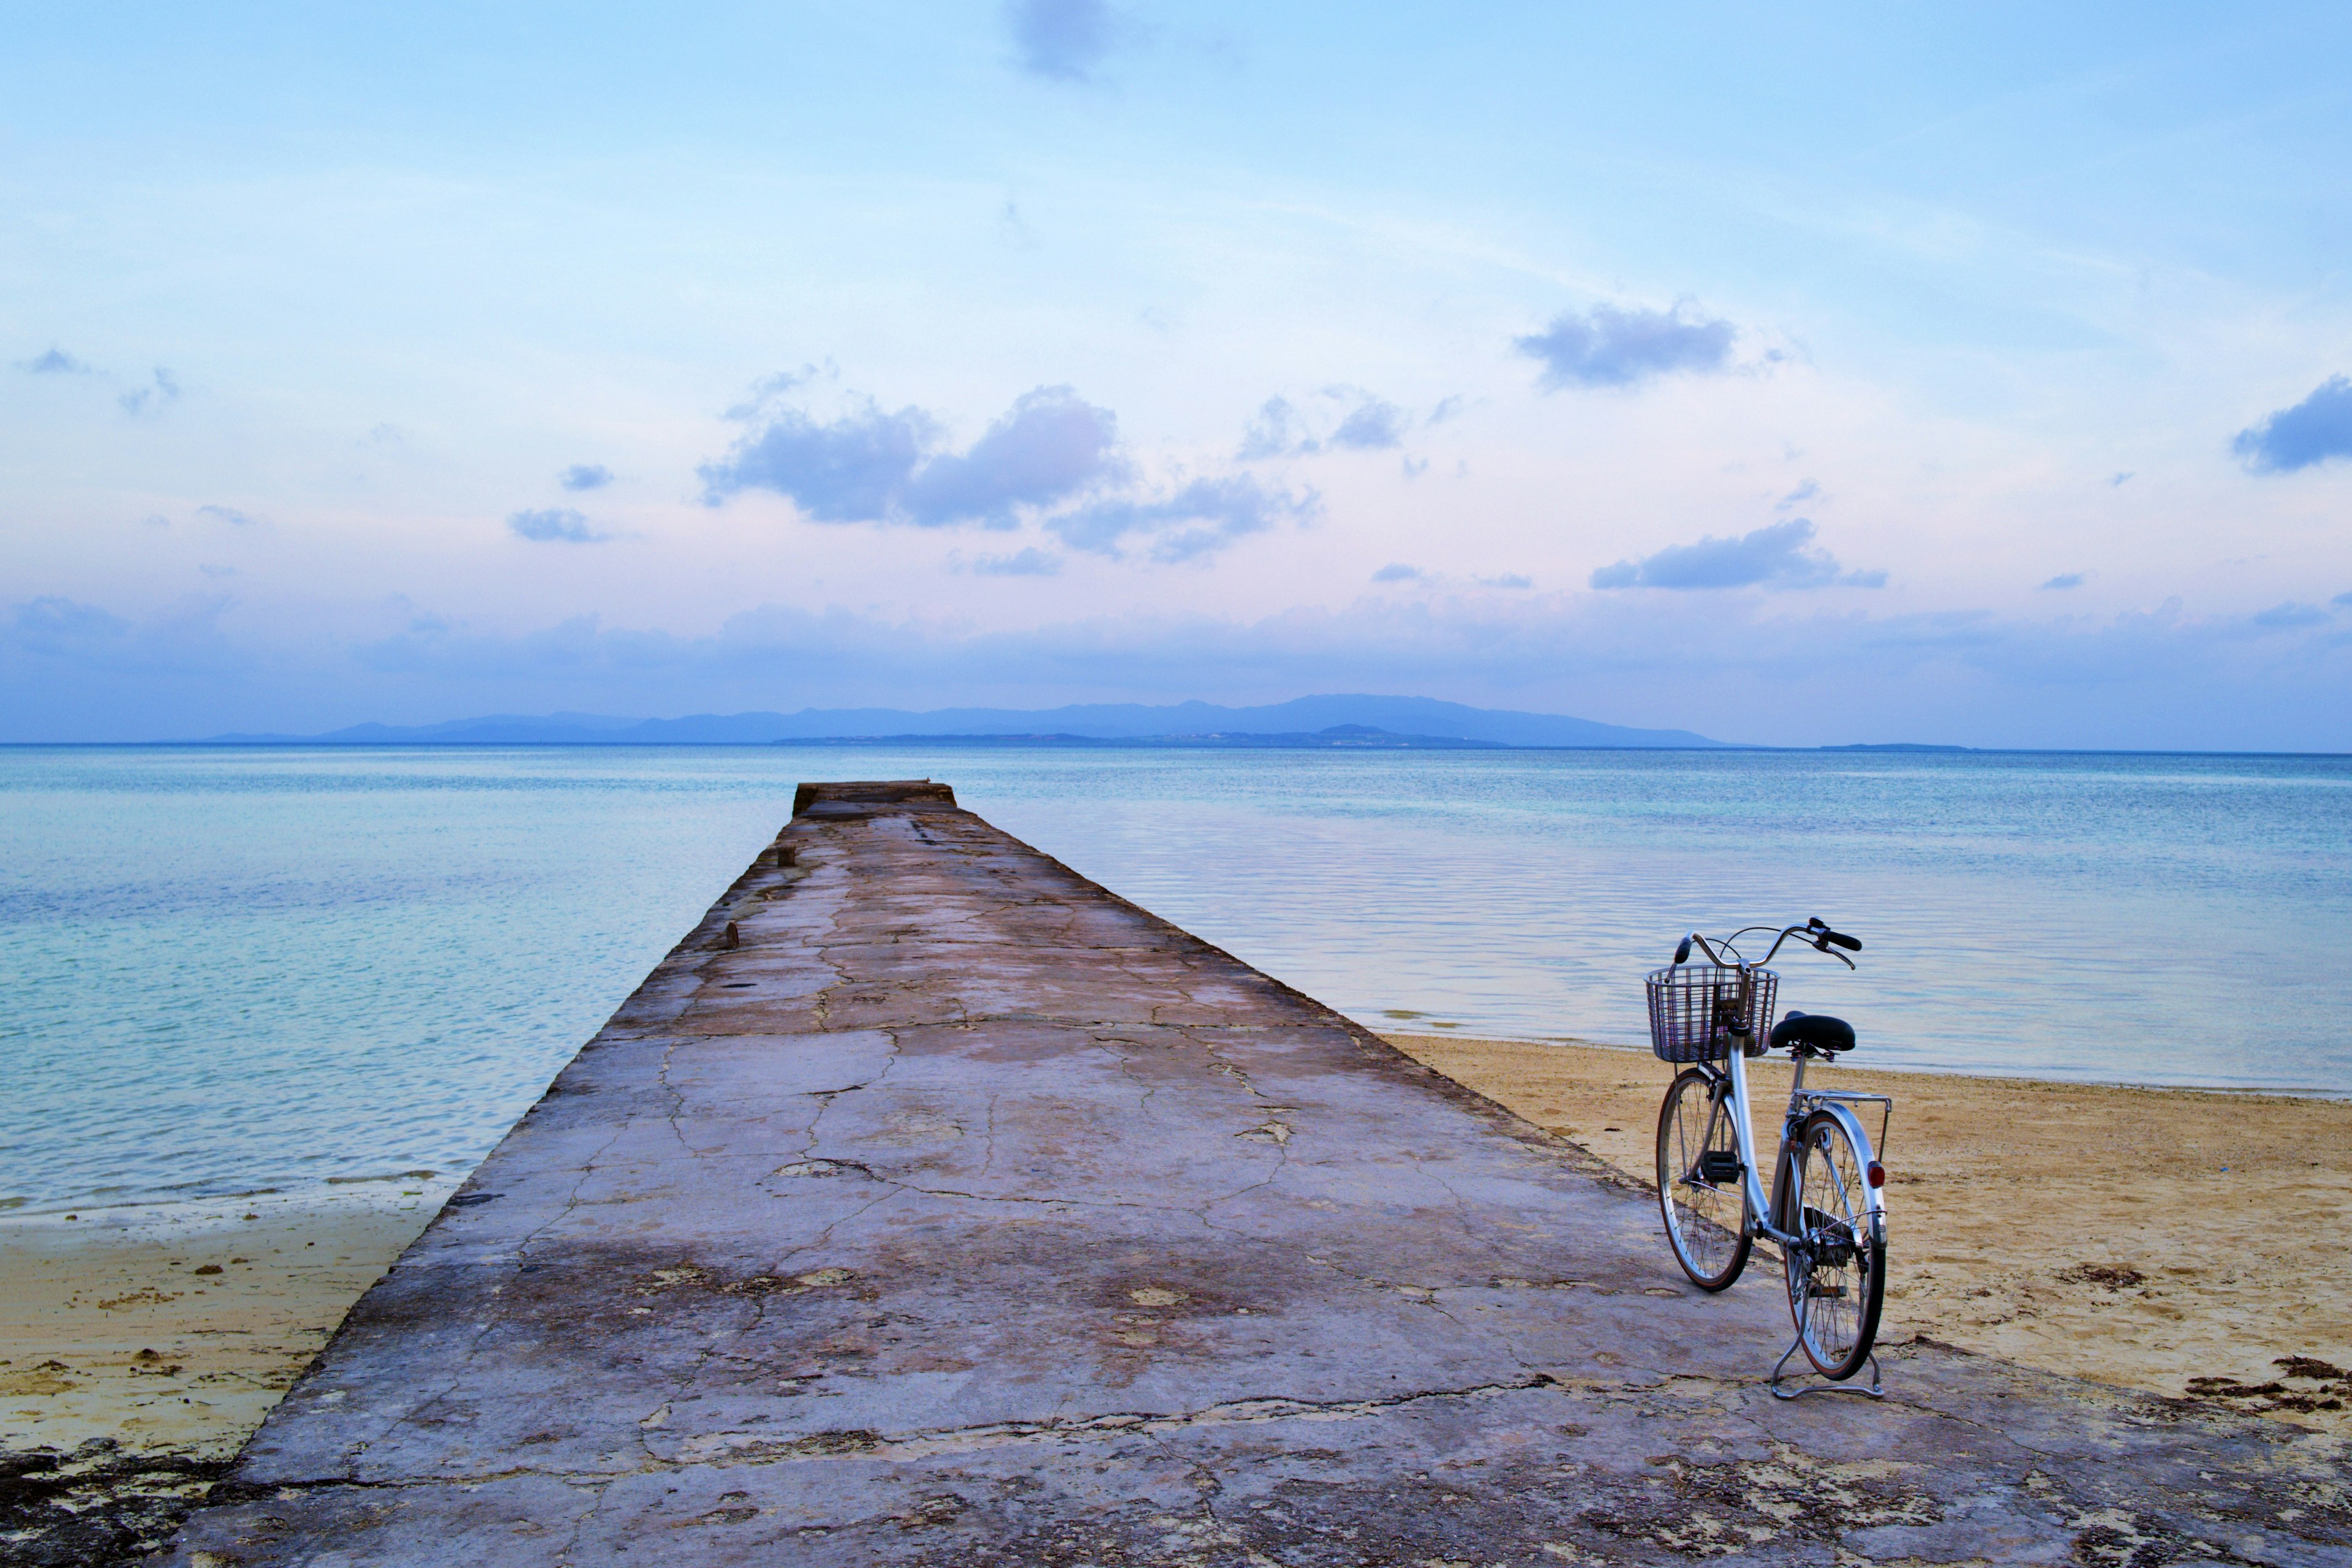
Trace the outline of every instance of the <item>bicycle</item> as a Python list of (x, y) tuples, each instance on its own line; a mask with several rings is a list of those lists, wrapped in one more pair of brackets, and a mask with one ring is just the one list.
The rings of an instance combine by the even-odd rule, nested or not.
[[(1855, 1045), (1853, 1029), (1841, 1019), (1793, 1011), (1772, 1026), (1779, 975), (1765, 967), (1791, 935), (1852, 967), (1863, 943), (1815, 919), (1780, 930), (1762, 962), (1748, 964), (1738, 952), (1737, 939), (1769, 926), (1749, 926), (1713, 943), (1696, 931), (1681, 939), (1672, 964), (1645, 977), (1654, 1052), (1680, 1068), (1662, 1104), (1656, 1142), (1659, 1201), (1669, 1244), (1685, 1274), (1705, 1291), (1720, 1292), (1739, 1278), (1759, 1237), (1780, 1247), (1796, 1339), (1773, 1370), (1771, 1390), (1784, 1399), (1812, 1389), (1783, 1390), (1783, 1369), (1798, 1352), (1838, 1391), (1884, 1395), (1873, 1351), (1884, 1300), (1886, 1255), (1884, 1170), (1854, 1107), (1878, 1104), (1883, 1146), (1894, 1103), (1888, 1096), (1807, 1089), (1807, 1064), (1832, 1059)], [(1781, 1048), (1790, 1051), (1795, 1070), (1769, 1197), (1758, 1178), (1745, 1058)], [(1865, 1363), (1873, 1370), (1868, 1389), (1846, 1385)], [(1709, 962), (1689, 963), (1695, 944)]]

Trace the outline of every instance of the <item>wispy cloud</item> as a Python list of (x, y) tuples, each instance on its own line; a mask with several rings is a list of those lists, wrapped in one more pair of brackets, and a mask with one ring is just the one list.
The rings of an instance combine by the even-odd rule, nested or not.
[(781, 409), (761, 427), (741, 439), (725, 459), (702, 465), (706, 503), (715, 504), (746, 489), (767, 489), (789, 498), (808, 519), (828, 522), (908, 521), (902, 493), (940, 429), (929, 416), (912, 406), (889, 414), (869, 401), (862, 409), (822, 425), (800, 409)]
[(151, 384), (121, 393), (117, 399), (119, 405), (128, 414), (137, 416), (158, 413), (182, 396), (182, 389), (174, 374), (168, 369), (160, 365), (153, 368)]
[(176, 681), (210, 675), (241, 674), (256, 661), (227, 640), (219, 623), (236, 600), (218, 592), (189, 596), (134, 621), (96, 605), (57, 595), (44, 595), (13, 605), (0, 622), (0, 671), (15, 658), (29, 656), (58, 666), (127, 677), (137, 682)]
[(1121, 31), (1121, 20), (1103, 0), (1011, 0), (1004, 9), (1019, 67), (1031, 74), (1057, 81), (1080, 82), (1094, 80)]
[(2340, 374), (2328, 378), (2300, 403), (2273, 413), (2257, 424), (2237, 434), (2231, 448), (2252, 472), (2265, 474), (2294, 472), (2334, 458), (2352, 457), (2352, 378)]
[(1415, 418), (1403, 408), (1360, 389), (1343, 385), (1324, 388), (1317, 396), (1328, 406), (1311, 414), (1280, 395), (1269, 398), (1247, 424), (1235, 457), (1244, 461), (1305, 456), (1326, 450), (1385, 450), (1398, 448)]
[(999, 527), (1013, 525), (1016, 508), (1055, 505), (1097, 485), (1126, 479), (1130, 467), (1118, 450), (1117, 419), (1110, 410), (1084, 402), (1068, 386), (1043, 387), (1024, 395), (964, 453), (942, 452), (911, 475), (904, 489), (906, 509), (914, 521), (929, 525), (971, 521)]
[(1595, 571), (1589, 581), (1594, 589), (1644, 587), (1677, 590), (1701, 590), (1756, 586), (1788, 589), (1841, 586), (1874, 588), (1885, 585), (1885, 571), (1846, 572), (1828, 552), (1811, 547), (1815, 527), (1808, 519), (1795, 518), (1734, 538), (1705, 537), (1695, 544), (1669, 546), (1640, 560), (1623, 560)]
[[(1458, 587), (1464, 579), (1399, 562), (1387, 564), (1372, 574), (1370, 580), (1376, 584), (1414, 584), (1443, 587)], [(1534, 580), (1525, 574), (1507, 573), (1495, 575), (1472, 574), (1465, 581), (1475, 587), (1519, 592), (1534, 587)]]
[(1286, 398), (1276, 396), (1268, 399), (1248, 424), (1235, 456), (1245, 462), (1314, 451), (1320, 446), (1307, 432), (1301, 414)]
[(12, 610), (12, 627), (16, 640), (21, 645), (44, 652), (58, 653), (79, 645), (113, 638), (128, 631), (131, 623), (100, 606), (78, 602), (60, 595), (42, 595), (16, 605)]
[(809, 362), (793, 370), (776, 373), (753, 384), (751, 396), (726, 410), (727, 418), (753, 423), (782, 404), (782, 400), (818, 382), (838, 383), (839, 370), (829, 359), (822, 363)]
[(1330, 437), (1330, 446), (1347, 449), (1389, 449), (1401, 446), (1407, 417), (1398, 406), (1368, 397), (1344, 418)]
[(1579, 387), (1628, 388), (1670, 374), (1711, 374), (1727, 369), (1737, 331), (1728, 321), (1696, 316), (1683, 302), (1665, 311), (1603, 303), (1582, 315), (1566, 311), (1554, 319), (1543, 331), (1515, 338), (1515, 349), (1544, 365), (1538, 383), (1548, 390)]
[(196, 515), (239, 527), (252, 526), (255, 521), (250, 515), (237, 509), (214, 504), (203, 504), (195, 509)]
[(973, 559), (969, 569), (977, 574), (999, 576), (1049, 576), (1060, 574), (1064, 564), (1063, 558), (1035, 547), (1028, 547), (1006, 555), (982, 555)]
[(812, 521), (933, 528), (969, 525), (1002, 531), (1038, 526), (1069, 548), (1121, 559), (1132, 555), (1165, 563), (1199, 560), (1239, 538), (1313, 517), (1320, 505), (1316, 492), (1266, 485), (1246, 475), (1184, 474), (1155, 480), (1145, 475), (1120, 446), (1115, 413), (1086, 401), (1066, 385), (1028, 392), (965, 450), (945, 445), (943, 423), (918, 406), (888, 411), (869, 398), (855, 398), (846, 412), (824, 421), (771, 395), (738, 412), (755, 426), (725, 458), (702, 466), (708, 504), (751, 489), (785, 495)]
[(2064, 591), (2081, 587), (2086, 581), (2086, 574), (2079, 571), (2054, 575), (2039, 584), (2040, 590), (2052, 591)]
[(1130, 535), (1149, 541), (1147, 552), (1152, 560), (1171, 563), (1199, 560), (1239, 538), (1270, 530), (1280, 522), (1303, 522), (1319, 512), (1320, 498), (1312, 489), (1300, 493), (1263, 485), (1252, 476), (1194, 479), (1163, 498), (1115, 498), (1092, 503), (1047, 520), (1045, 526), (1072, 548), (1118, 557), (1131, 548)]
[(34, 374), (89, 374), (92, 367), (88, 363), (55, 346), (28, 361), (16, 362), (16, 368)]
[(588, 543), (604, 542), (613, 536), (597, 529), (579, 511), (567, 509), (520, 510), (507, 518), (507, 527), (519, 537), (534, 542)]
[(760, 424), (723, 459), (702, 466), (707, 501), (715, 504), (745, 489), (766, 489), (787, 497), (813, 521), (859, 523), (908, 523), (929, 528), (971, 522), (1003, 529), (1017, 525), (1017, 509), (1050, 506), (1127, 476), (1127, 465), (1117, 450), (1117, 419), (1109, 410), (1087, 403), (1065, 385), (1026, 393), (966, 451), (936, 450), (943, 433), (940, 422), (918, 407), (887, 411), (868, 399), (835, 419), (820, 423), (803, 409), (763, 404), (748, 412)]
[(573, 464), (558, 474), (558, 482), (564, 490), (577, 492), (601, 489), (612, 483), (614, 476), (609, 468), (602, 465)]

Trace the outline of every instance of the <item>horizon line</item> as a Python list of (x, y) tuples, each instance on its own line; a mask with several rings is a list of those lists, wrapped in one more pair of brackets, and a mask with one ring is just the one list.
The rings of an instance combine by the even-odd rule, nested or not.
[[(1865, 752), (1922, 755), (2042, 755), (2352, 759), (2352, 751), (2087, 746), (1982, 746), (1927, 742), (1845, 742), (1808, 745), (1721, 742), (1706, 745), (1538, 744), (1477, 741), (1453, 746), (1339, 746), (1335, 745), (1169, 746), (1159, 737), (1072, 737), (1101, 747), (1148, 750), (1265, 752), (1295, 751), (1391, 755), (1409, 752), (1587, 752), (1619, 753), (1748, 752), (1786, 753)], [(265, 739), (261, 740), (0, 741), (0, 750), (67, 749), (205, 749), (226, 751), (299, 750), (735, 749), (896, 745), (906, 748), (952, 741), (985, 742), (1001, 749), (1076, 750), (1079, 747), (1025, 744), (1027, 736), (946, 735), (792, 737), (759, 741), (585, 740), (524, 741)]]

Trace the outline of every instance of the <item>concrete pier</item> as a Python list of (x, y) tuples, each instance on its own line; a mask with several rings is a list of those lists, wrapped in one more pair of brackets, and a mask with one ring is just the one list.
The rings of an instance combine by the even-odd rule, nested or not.
[(1762, 1380), (1789, 1337), (1778, 1272), (1760, 1253), (1745, 1283), (1712, 1300), (1682, 1284), (1654, 1207), (1575, 1150), (1412, 1063), (1322, 1006), (1105, 891), (956, 806), (940, 785), (807, 785), (776, 853), (764, 854), (586, 1047), (347, 1321), (175, 1548), (180, 1564), (1421, 1564), (1967, 1563), (2352, 1563), (2344, 1455), (2334, 1442), (2245, 1415), (2055, 1379), (1918, 1342), (1886, 1354), (1887, 1399), (1772, 1399)]

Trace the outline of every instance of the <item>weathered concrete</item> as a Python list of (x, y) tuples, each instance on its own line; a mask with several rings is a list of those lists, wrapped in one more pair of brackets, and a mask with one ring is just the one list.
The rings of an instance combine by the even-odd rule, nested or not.
[(755, 866), (625, 1005), (353, 1315), (183, 1537), (182, 1563), (1410, 1563), (2001, 1562), (2352, 1562), (2341, 1449), (2258, 1419), (2044, 1377), (1923, 1344), (1889, 1358), (1890, 1401), (1770, 1399), (1760, 1379), (1786, 1339), (1777, 1279), (1759, 1259), (1749, 1283), (1711, 1300), (1682, 1287), (1646, 1196), (1614, 1186), (1580, 1153), (1403, 1058), (1342, 1019), (936, 798), (827, 799), (814, 790), (782, 838), (800, 864)]

